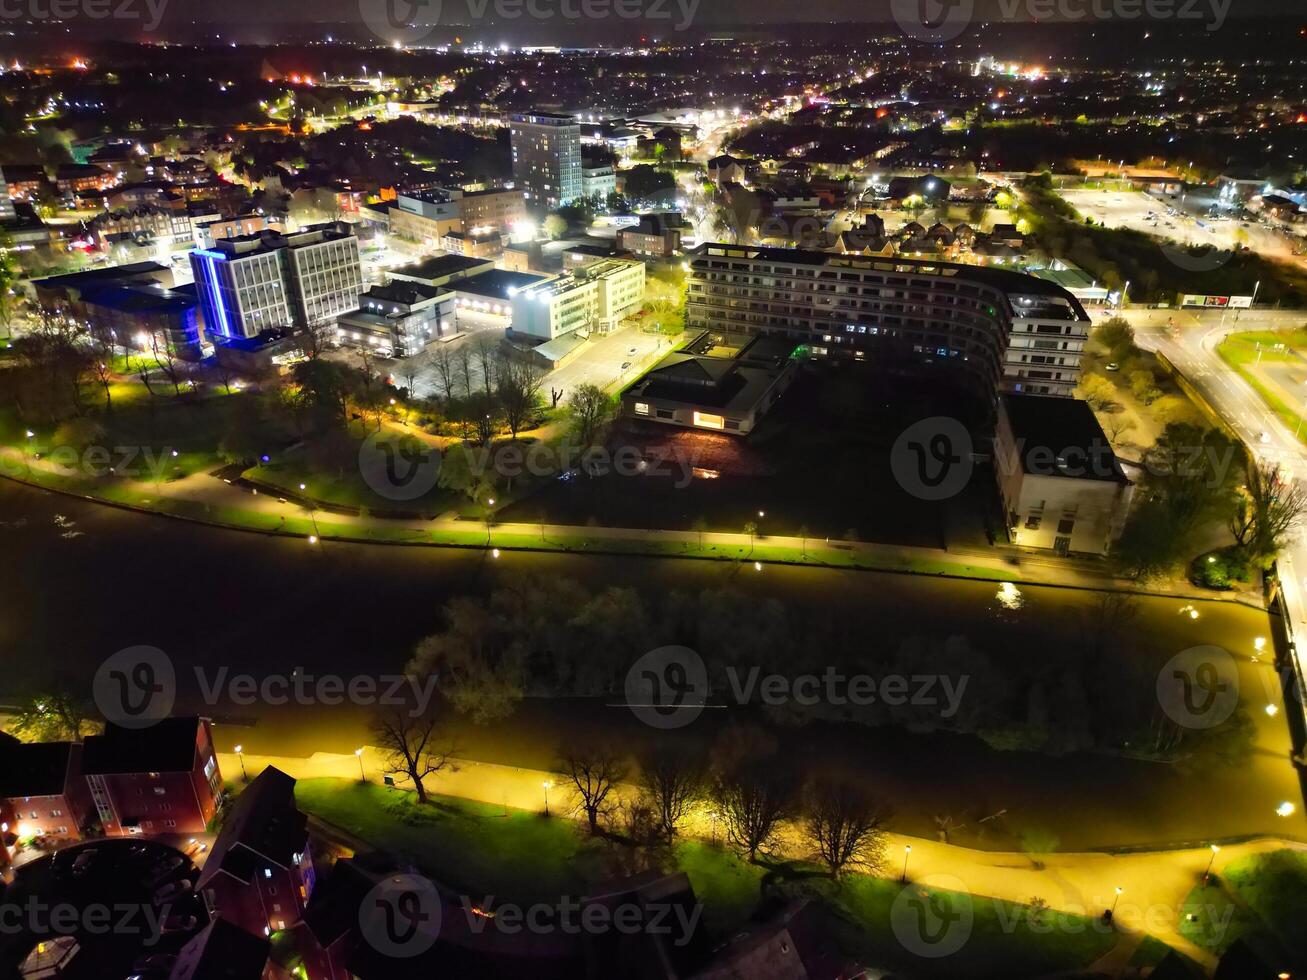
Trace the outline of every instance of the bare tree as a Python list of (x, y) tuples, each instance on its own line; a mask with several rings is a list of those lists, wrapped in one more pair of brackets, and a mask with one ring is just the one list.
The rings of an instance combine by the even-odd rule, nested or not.
[(588, 449), (593, 445), (600, 429), (611, 418), (614, 408), (613, 400), (602, 387), (591, 383), (584, 383), (575, 388), (568, 403), (571, 411), (578, 438), (582, 449)]
[(455, 373), (456, 367), (454, 353), (450, 343), (437, 343), (432, 362), (441, 387), (441, 397), (447, 402), (453, 398)]
[(164, 374), (173, 386), (175, 395), (180, 395), (181, 372), (175, 350), (172, 345), (165, 340), (161, 340), (158, 332), (151, 334), (151, 352), (154, 358), (155, 364)]
[(454, 351), (454, 359), (456, 369), (463, 386), (465, 398), (470, 399), (472, 394), (472, 350), (469, 343), (462, 343)]
[(659, 833), (671, 844), (679, 824), (686, 818), (704, 790), (705, 770), (697, 757), (666, 741), (659, 741), (639, 755), (639, 784), (643, 801), (650, 810)]
[(565, 747), (560, 758), (560, 770), (574, 791), (577, 805), (585, 813), (592, 834), (598, 833), (599, 818), (613, 810), (615, 802), (611, 797), (616, 784), (626, 778), (627, 770), (623, 759), (613, 748), (599, 741), (576, 741)]
[(493, 399), (497, 341), (491, 336), (483, 333), (476, 338), (472, 352), (480, 369), (483, 390), (488, 399)]
[(1248, 549), (1254, 559), (1264, 567), (1268, 566), (1282, 548), (1289, 531), (1297, 524), (1307, 503), (1307, 493), (1301, 483), (1284, 479), (1278, 465), (1266, 465), (1250, 460), (1247, 465), (1244, 492), (1239, 502), (1235, 517), (1231, 517), (1230, 528), (1239, 544)]
[(384, 709), (374, 717), (371, 730), (379, 748), (385, 753), (385, 772), (413, 782), (419, 804), (426, 803), (428, 798), (424, 780), (449, 766), (454, 749), (453, 743), (442, 736), (439, 715), (433, 706), (428, 705), (425, 710), (417, 711), (405, 703)]
[(532, 412), (538, 407), (543, 373), (531, 362), (506, 352), (500, 356), (496, 372), (496, 389), (499, 405), (510, 431), (511, 438), (515, 442), (520, 431), (530, 418)]
[(768, 847), (774, 839), (780, 823), (794, 815), (795, 794), (792, 780), (778, 766), (775, 757), (755, 757), (739, 764), (721, 775), (714, 786), (713, 799), (720, 813), (727, 839), (746, 852), (750, 861), (755, 861), (759, 850)]
[(829, 869), (832, 877), (838, 878), (846, 867), (855, 867), (873, 873), (883, 869), (886, 843), (885, 822), (889, 811), (873, 795), (857, 784), (832, 777), (822, 777), (811, 783), (807, 795), (806, 830), (822, 861)]

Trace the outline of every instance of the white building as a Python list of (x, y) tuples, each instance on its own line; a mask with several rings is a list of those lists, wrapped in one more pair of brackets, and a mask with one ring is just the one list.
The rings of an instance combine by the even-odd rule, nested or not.
[(1122, 532), (1134, 489), (1121, 467), (1088, 403), (1075, 399), (1008, 394), (1000, 398), (994, 448), (996, 477), (1011, 540), (1020, 546), (1052, 550), (1057, 553), (1106, 554)]
[(640, 308), (644, 296), (645, 270), (644, 263), (617, 259), (609, 259), (578, 269), (518, 292), (513, 298), (512, 315), (512, 332), (548, 341), (570, 333), (607, 333)]
[(340, 314), (357, 309), (363, 288), (357, 240), (348, 224), (328, 223), (308, 227), (291, 235), (265, 230), (254, 234), (218, 240), (212, 248), (191, 252), (191, 263), (208, 333), (229, 338), (254, 338), (267, 329), (292, 326), (304, 328), (333, 321)]
[(616, 173), (611, 165), (604, 164), (593, 166), (583, 166), (582, 173), (582, 194), (586, 197), (597, 197), (601, 200), (605, 200), (610, 194), (616, 193), (617, 187)]

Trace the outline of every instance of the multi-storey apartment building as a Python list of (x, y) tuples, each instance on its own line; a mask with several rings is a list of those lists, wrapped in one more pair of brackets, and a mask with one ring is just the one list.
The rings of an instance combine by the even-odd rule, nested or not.
[(580, 126), (575, 117), (542, 112), (512, 113), (510, 123), (514, 178), (525, 192), (530, 204), (537, 209), (553, 209), (583, 195)]
[(25, 743), (0, 746), (0, 851), (7, 851), (7, 839), (22, 841), (37, 838), (76, 840), (80, 838), (82, 826), (91, 811), (91, 801), (81, 769), (82, 744), (70, 742)]
[(203, 832), (214, 815), (222, 780), (207, 719), (192, 717), (167, 718), (150, 727), (134, 729), (108, 723), (103, 734), (85, 738), (81, 767), (106, 836), (123, 836), (137, 834), (193, 834)]
[(4, 174), (3, 169), (0, 169), (0, 222), (13, 221), (16, 216), (11, 199), (9, 187)]
[(362, 282), (357, 238), (345, 223), (324, 223), (291, 234), (268, 230), (215, 242), (214, 248), (192, 251), (191, 262), (208, 333), (218, 337), (252, 339), (266, 329), (289, 326), (312, 327), (332, 321), (337, 315), (357, 308)]
[(575, 270), (516, 293), (512, 305), (512, 331), (516, 333), (548, 341), (563, 335), (580, 331), (604, 333), (610, 331), (625, 317), (635, 312), (642, 302), (645, 285), (645, 269), (643, 263), (618, 259), (609, 259)]
[(990, 399), (999, 391), (1071, 396), (1079, 379), (1081, 357), (1091, 322), (1078, 301), (1059, 285), (1011, 271), (941, 262), (843, 255), (792, 249), (706, 244), (691, 258), (686, 312), (688, 328), (779, 334), (803, 341), (818, 355), (843, 355), (954, 371), (961, 379), (975, 382)]
[(227, 920), (256, 935), (269, 935), (300, 923), (313, 890), (314, 874), (306, 817), (295, 806), (294, 794), (295, 780), (275, 767), (267, 767), (240, 793), (225, 820), (195, 887), (213, 916)]

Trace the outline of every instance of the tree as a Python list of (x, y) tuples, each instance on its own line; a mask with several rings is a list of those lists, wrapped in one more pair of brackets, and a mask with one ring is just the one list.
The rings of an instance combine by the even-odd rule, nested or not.
[(444, 629), (419, 641), (407, 668), (408, 673), (417, 676), (438, 678), (443, 694), (454, 708), (478, 724), (485, 724), (510, 716), (524, 694), (527, 647), (523, 637), (514, 634), (478, 600), (461, 597), (449, 601), (444, 610)]
[(566, 219), (557, 214), (549, 214), (546, 218), (543, 224), (542, 231), (547, 238), (556, 240), (562, 237), (567, 231), (568, 226)]
[(1246, 479), (1237, 506), (1239, 512), (1247, 512), (1250, 526), (1242, 536), (1236, 534), (1236, 540), (1247, 549), (1253, 561), (1263, 568), (1268, 568), (1283, 547), (1288, 534), (1299, 521), (1307, 501), (1307, 492), (1300, 483), (1287, 481), (1281, 475), (1279, 464), (1268, 465), (1249, 459), (1246, 466)]
[(1095, 410), (1104, 411), (1115, 405), (1116, 390), (1111, 382), (1099, 375), (1087, 374), (1082, 379), (1079, 387), (1081, 397), (1091, 405)]
[(450, 343), (438, 343), (432, 362), (435, 372), (440, 384), (441, 396), (447, 404), (453, 397), (456, 368), (456, 360)]
[(673, 842), (677, 827), (688, 815), (704, 791), (705, 770), (695, 756), (683, 748), (661, 739), (639, 755), (639, 784), (644, 802), (652, 812), (656, 826), (669, 845)]
[(708, 529), (707, 521), (701, 516), (695, 518), (691, 525), (691, 530), (697, 534), (699, 551), (703, 549), (703, 537)]
[(612, 795), (616, 785), (626, 778), (627, 769), (620, 755), (602, 740), (576, 740), (565, 746), (561, 755), (559, 768), (574, 791), (577, 805), (585, 814), (592, 834), (598, 834), (599, 818), (609, 813), (615, 805)]
[(439, 714), (433, 705), (427, 704), (421, 711), (407, 704), (392, 705), (379, 712), (373, 719), (371, 731), (377, 745), (385, 753), (384, 772), (412, 781), (419, 805), (428, 802), (424, 779), (448, 767), (454, 750), (453, 745), (441, 736)]
[(1137, 352), (1133, 327), (1122, 317), (1111, 317), (1098, 326), (1093, 332), (1093, 339), (1107, 350), (1114, 361), (1122, 362)]
[(595, 441), (600, 430), (612, 416), (615, 408), (615, 402), (602, 387), (588, 382), (577, 386), (574, 390), (568, 404), (570, 409), (574, 427), (583, 450), (591, 448)]
[(157, 333), (150, 334), (151, 350), (156, 366), (162, 371), (174, 388), (174, 395), (180, 395), (181, 371), (175, 348)]
[(13, 286), (18, 277), (17, 268), (10, 251), (12, 242), (7, 232), (0, 228), (0, 328), (3, 328), (5, 337), (11, 336), (12, 321), (21, 299), (13, 290)]
[(712, 797), (720, 813), (727, 838), (732, 844), (746, 852), (750, 861), (756, 860), (757, 853), (771, 844), (782, 821), (789, 818), (794, 812), (795, 792), (790, 778), (778, 765), (775, 757), (759, 757), (755, 756), (741, 761), (723, 772), (715, 782)]
[(1128, 377), (1131, 390), (1135, 397), (1146, 405), (1150, 404), (1162, 395), (1156, 385), (1156, 378), (1151, 370), (1146, 368), (1129, 372)]
[(65, 740), (80, 741), (84, 735), (94, 731), (96, 726), (90, 721), (91, 707), (86, 701), (65, 687), (60, 686), (39, 693), (27, 698), (19, 704), (13, 713), (10, 725), (13, 732), (29, 741), (56, 741)]
[(231, 405), (229, 422), (217, 445), (218, 453), (225, 461), (233, 465), (248, 466), (259, 460), (268, 439), (268, 427), (260, 395), (247, 393), (227, 403)]
[(889, 811), (872, 794), (856, 783), (827, 776), (816, 780), (808, 787), (806, 806), (806, 830), (822, 861), (829, 869), (832, 877), (838, 878), (845, 868), (852, 866), (873, 874), (879, 872), (884, 866), (886, 839), (885, 822)]
[(544, 375), (532, 362), (504, 351), (500, 355), (496, 373), (496, 392), (499, 405), (510, 431), (512, 441), (516, 442), (518, 433), (525, 425), (540, 403), (540, 389)]
[(494, 394), (494, 382), (498, 342), (488, 334), (483, 333), (477, 337), (471, 349), (481, 373), (482, 388), (487, 400), (493, 400)]

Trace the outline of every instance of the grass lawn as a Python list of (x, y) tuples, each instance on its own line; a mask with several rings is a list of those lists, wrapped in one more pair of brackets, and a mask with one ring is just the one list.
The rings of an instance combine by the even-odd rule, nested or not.
[[(1046, 912), (1033, 923), (1025, 906), (937, 890), (930, 896), (957, 908), (970, 905), (973, 920), (967, 941), (953, 954), (933, 961), (907, 953), (892, 923), (892, 909), (903, 888), (896, 881), (851, 874), (837, 884), (799, 863), (751, 864), (726, 848), (698, 840), (684, 840), (675, 847), (668, 864), (686, 872), (703, 907), (705, 923), (715, 937), (726, 938), (744, 928), (765, 897), (809, 897), (826, 910), (834, 939), (846, 955), (883, 963), (888, 959), (923, 976), (1033, 976), (1089, 964), (1115, 945), (1117, 934), (1088, 918)], [(330, 778), (299, 780), (295, 791), (299, 808), (421, 868), (443, 884), (473, 896), (493, 895), (505, 901), (547, 901), (563, 895), (582, 896), (598, 878), (622, 873), (637, 852), (623, 844), (590, 839), (573, 821), (449, 797), (434, 797), (430, 808), (415, 809), (411, 792)]]
[(1284, 850), (1250, 856), (1228, 864), (1219, 878), (1190, 892), (1182, 909), (1181, 933), (1204, 948), (1221, 953), (1239, 938), (1272, 957), (1296, 964), (1307, 962), (1307, 944), (1302, 925), (1307, 919), (1307, 856), (1298, 851)]
[(602, 872), (602, 844), (589, 840), (578, 825), (568, 819), (546, 818), (540, 814), (436, 795), (433, 806), (419, 810), (412, 805), (413, 793), (381, 786), (326, 778), (301, 780), (296, 785), (297, 804), (304, 811), (413, 862), (441, 883), (470, 895), (493, 894), (506, 900), (528, 903), (584, 894), (586, 883)]

